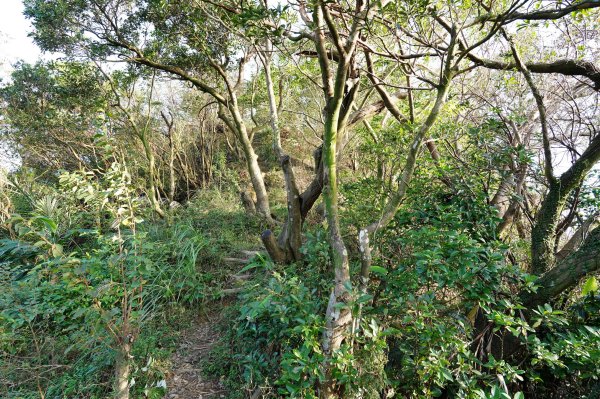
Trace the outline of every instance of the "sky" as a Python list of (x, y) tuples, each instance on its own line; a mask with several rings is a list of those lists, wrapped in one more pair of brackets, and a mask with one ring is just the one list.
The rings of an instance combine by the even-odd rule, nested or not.
[(40, 55), (40, 51), (30, 38), (27, 35), (32, 29), (30, 24), (23, 15), (23, 5), (21, 0), (0, 0), (1, 7), (0, 18), (0, 77), (4, 79), (10, 73), (11, 65), (21, 59), (30, 62), (35, 62)]

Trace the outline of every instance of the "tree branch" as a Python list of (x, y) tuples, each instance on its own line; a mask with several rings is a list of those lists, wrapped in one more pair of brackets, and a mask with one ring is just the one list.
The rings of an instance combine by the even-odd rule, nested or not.
[[(600, 91), (600, 69), (591, 62), (582, 60), (575, 60), (563, 59), (547, 63), (524, 63), (525, 67), (532, 73), (540, 73), (545, 74), (554, 73), (569, 76), (582, 76), (591, 80), (594, 84), (594, 89)], [(481, 58), (469, 53), (467, 58), (479, 66), (485, 67), (489, 69), (502, 70), (509, 70), (518, 69), (517, 63), (506, 63), (499, 61)]]

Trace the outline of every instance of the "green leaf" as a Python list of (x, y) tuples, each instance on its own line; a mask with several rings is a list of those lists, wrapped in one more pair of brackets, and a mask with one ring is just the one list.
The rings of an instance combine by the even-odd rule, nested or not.
[(451, 373), (448, 369), (443, 368), (441, 371), (442, 375), (446, 380), (451, 381), (453, 380), (453, 377)]
[(259, 267), (263, 265), (257, 262), (251, 262), (242, 268), (238, 273), (242, 273)]
[(371, 272), (380, 276), (386, 276), (388, 273), (387, 269), (384, 268), (379, 266), (371, 266), (370, 269)]
[(356, 303), (360, 304), (362, 303), (366, 303), (373, 299), (373, 296), (368, 294), (362, 294), (356, 301)]
[(51, 219), (47, 217), (43, 216), (36, 216), (31, 220), (34, 221), (40, 221), (44, 224), (45, 224), (49, 231), (53, 232), (52, 233), (56, 232), (57, 228), (57, 223)]
[(582, 294), (585, 296), (591, 293), (595, 293), (598, 289), (598, 283), (597, 279), (593, 276), (590, 276), (586, 281), (583, 286), (582, 290)]
[(53, 258), (54, 257), (58, 257), (62, 255), (63, 253), (63, 249), (62, 245), (58, 244), (53, 244), (51, 250)]

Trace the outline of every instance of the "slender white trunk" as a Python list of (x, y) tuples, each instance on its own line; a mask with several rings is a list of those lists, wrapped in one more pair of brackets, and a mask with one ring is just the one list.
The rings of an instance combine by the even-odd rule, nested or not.
[(130, 353), (130, 345), (125, 343), (117, 356), (115, 367), (115, 380), (114, 393), (115, 399), (129, 399), (129, 383), (131, 371), (131, 366), (129, 361)]

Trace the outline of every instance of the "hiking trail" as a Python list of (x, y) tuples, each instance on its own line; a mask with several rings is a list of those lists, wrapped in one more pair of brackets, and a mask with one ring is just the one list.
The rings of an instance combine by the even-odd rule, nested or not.
[[(199, 315), (189, 328), (185, 329), (180, 336), (178, 348), (171, 358), (172, 366), (167, 379), (167, 388), (166, 399), (203, 399), (228, 398), (227, 391), (219, 379), (207, 375), (203, 368), (203, 363), (208, 359), (213, 348), (220, 338), (218, 328), (221, 318), (222, 312), (218, 311), (207, 314)], [(241, 251), (241, 255), (237, 257), (224, 258), (225, 262), (233, 266), (245, 266), (258, 252), (256, 251)], [(251, 275), (233, 275), (230, 279), (230, 285), (235, 286), (248, 279)], [(239, 287), (223, 289), (225, 295), (234, 295), (242, 289)]]

